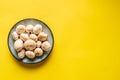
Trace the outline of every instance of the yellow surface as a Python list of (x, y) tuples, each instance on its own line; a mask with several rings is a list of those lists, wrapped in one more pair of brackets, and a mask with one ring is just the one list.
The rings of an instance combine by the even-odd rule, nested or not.
[[(0, 0), (0, 64), (0, 79), (3, 80), (120, 80), (120, 1), (118, 0)], [(46, 61), (42, 64), (30, 65), (26, 65), (21, 63), (14, 59), (10, 53), (8, 49), (7, 43), (7, 39), (9, 31), (15, 23), (26, 18), (34, 18), (39, 19), (47, 23), (53, 32), (55, 41), (54, 49), (53, 49), (52, 53)]]

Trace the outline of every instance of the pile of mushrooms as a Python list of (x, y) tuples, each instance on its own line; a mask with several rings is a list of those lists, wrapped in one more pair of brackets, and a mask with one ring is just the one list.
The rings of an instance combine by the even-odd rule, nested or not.
[(30, 24), (26, 26), (24, 25), (19, 25), (17, 26), (15, 31), (12, 33), (12, 37), (14, 41), (14, 49), (17, 51), (18, 57), (22, 59), (26, 57), (25, 56), (30, 59), (33, 59), (37, 56), (38, 57), (43, 55), (45, 51), (49, 51), (51, 47), (50, 43), (48, 41), (48, 34), (44, 32), (43, 31), (42, 25), (38, 24), (37, 24), (34, 26)]

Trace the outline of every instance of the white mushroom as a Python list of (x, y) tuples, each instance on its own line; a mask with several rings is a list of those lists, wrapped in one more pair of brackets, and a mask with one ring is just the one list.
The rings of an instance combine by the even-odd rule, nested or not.
[(20, 39), (19, 39), (15, 41), (14, 44), (14, 48), (17, 52), (23, 49), (23, 41)]
[(34, 53), (31, 51), (26, 51), (25, 53), (27, 57), (31, 59), (35, 58), (35, 53)]
[(26, 32), (29, 33), (33, 32), (33, 25), (30, 24), (26, 26)]
[(41, 41), (37, 41), (36, 46), (37, 44), (37, 48), (39, 48), (41, 45)]
[(51, 47), (50, 43), (47, 41), (46, 41), (42, 43), (41, 48), (45, 51), (49, 51)]
[(24, 33), (21, 33), (20, 35), (20, 39), (24, 41), (28, 40), (29, 38), (28, 34)]
[(38, 38), (35, 34), (30, 34), (30, 39), (34, 40), (35, 42), (36, 40), (37, 42)]
[(24, 48), (27, 50), (34, 50), (36, 47), (36, 42), (33, 40), (26, 40), (24, 43)]
[(36, 48), (34, 51), (35, 55), (38, 56), (42, 56), (43, 54), (43, 50), (40, 48)]
[(14, 31), (12, 34), (12, 38), (15, 40), (19, 39), (18, 38), (18, 34)]
[(42, 30), (42, 26), (40, 24), (36, 24), (33, 29), (33, 31), (35, 34), (39, 34)]
[(44, 41), (47, 40), (48, 34), (44, 33), (45, 32), (40, 32), (38, 36), (38, 38), (40, 41)]
[(25, 50), (23, 49), (18, 53), (18, 57), (22, 59), (25, 57)]
[(25, 26), (23, 25), (18, 25), (16, 29), (17, 34), (21, 34), (21, 33), (25, 32)]

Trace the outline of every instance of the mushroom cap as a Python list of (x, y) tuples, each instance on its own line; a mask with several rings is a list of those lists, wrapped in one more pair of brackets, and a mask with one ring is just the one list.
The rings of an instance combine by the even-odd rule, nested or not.
[(48, 34), (44, 33), (45, 32), (40, 32), (38, 36), (38, 38), (40, 41), (44, 41), (47, 40)]
[(21, 33), (25, 32), (25, 26), (23, 25), (18, 25), (16, 29), (17, 34), (21, 34)]
[(20, 39), (24, 41), (28, 40), (29, 39), (29, 35), (25, 33), (21, 33), (20, 35)]
[(23, 58), (25, 57), (25, 50), (23, 49), (18, 53), (18, 57), (22, 59)]
[(23, 41), (20, 39), (19, 39), (15, 41), (14, 44), (14, 48), (17, 52), (23, 49)]
[(34, 52), (36, 56), (42, 56), (43, 52), (44, 51), (40, 48), (36, 48), (34, 51)]
[(24, 43), (24, 48), (27, 50), (34, 50), (36, 47), (36, 42), (34, 40), (28, 39), (30, 40), (26, 40)]
[(35, 34), (30, 34), (30, 39), (34, 40), (35, 42), (36, 40), (37, 42), (38, 38)]
[(42, 43), (41, 48), (45, 51), (49, 51), (51, 47), (50, 43), (47, 41), (46, 41)]
[(42, 43), (40, 42), (42, 41), (37, 41), (36, 45), (38, 49), (40, 47)]
[(26, 26), (26, 32), (29, 33), (31, 32), (32, 34), (33, 30), (33, 25), (30, 24)]
[(12, 34), (12, 38), (15, 40), (19, 39), (18, 38), (18, 34), (14, 31)]
[(33, 29), (33, 33), (38, 34), (42, 31), (42, 26), (40, 24), (36, 24)]
[(31, 51), (26, 51), (25, 54), (28, 58), (32, 59), (35, 58), (35, 53), (34, 53)]

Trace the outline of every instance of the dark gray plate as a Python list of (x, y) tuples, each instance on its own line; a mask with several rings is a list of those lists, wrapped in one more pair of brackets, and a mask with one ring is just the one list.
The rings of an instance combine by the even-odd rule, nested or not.
[[(20, 21), (13, 26), (9, 33), (8, 38), (8, 46), (11, 53), (16, 59), (24, 63), (31, 64), (40, 62), (46, 59), (50, 54), (53, 48), (54, 44), (54, 40), (53, 35), (50, 29), (45, 23), (41, 21), (36, 19), (28, 18), (29, 19), (25, 19)], [(37, 57), (33, 59), (28, 59), (26, 56), (24, 59), (20, 59), (17, 54), (17, 53), (14, 48), (14, 40), (12, 38), (12, 32), (15, 31), (17, 25), (19, 25), (20, 24), (26, 25), (30, 24), (34, 25), (37, 24), (41, 24), (43, 27), (43, 31), (48, 34), (48, 40), (52, 46), (50, 50), (46, 52), (44, 52), (44, 53), (41, 57)]]

